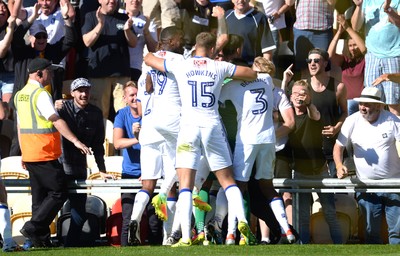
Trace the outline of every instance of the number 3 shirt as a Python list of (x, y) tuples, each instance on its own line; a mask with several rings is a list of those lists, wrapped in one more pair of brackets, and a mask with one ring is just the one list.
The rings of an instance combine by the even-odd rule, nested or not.
[(236, 139), (237, 143), (250, 144), (256, 144), (275, 143), (275, 133), (272, 116), (273, 108), (273, 83), (271, 77), (265, 73), (259, 73), (257, 79), (253, 81), (247, 81), (233, 80), (224, 86), (219, 100), (223, 103), (227, 100), (231, 100), (235, 107), (237, 112), (238, 129)]

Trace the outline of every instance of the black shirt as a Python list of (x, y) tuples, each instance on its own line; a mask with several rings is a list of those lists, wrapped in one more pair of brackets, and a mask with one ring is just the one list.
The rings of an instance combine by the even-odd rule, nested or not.
[[(102, 112), (98, 107), (90, 104), (83, 109), (78, 108), (72, 99), (64, 102), (62, 109), (58, 111), (61, 118), (65, 121), (72, 132), (76, 135), (78, 139), (88, 147), (91, 147), (99, 170), (105, 170), (104, 157), (104, 149), (103, 145), (105, 137), (105, 131)], [(81, 153), (80, 150), (75, 147), (73, 143), (63, 137), (62, 140), (62, 149), (63, 153), (60, 159), (64, 165), (64, 170), (66, 174), (73, 175), (77, 178), (85, 179), (87, 174), (86, 169), (87, 166), (86, 155)]]

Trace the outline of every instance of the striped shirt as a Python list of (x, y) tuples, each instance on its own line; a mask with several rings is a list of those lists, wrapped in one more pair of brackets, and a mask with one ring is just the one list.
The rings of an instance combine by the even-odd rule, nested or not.
[(327, 0), (298, 0), (296, 7), (296, 21), (294, 24), (294, 28), (302, 30), (314, 30), (323, 31), (332, 28), (334, 19), (334, 7), (328, 4)]

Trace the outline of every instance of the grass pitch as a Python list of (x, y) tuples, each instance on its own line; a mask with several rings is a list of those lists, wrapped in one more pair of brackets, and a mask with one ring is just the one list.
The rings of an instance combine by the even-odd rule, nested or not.
[(294, 256), (300, 255), (309, 256), (313, 255), (324, 256), (332, 255), (339, 256), (343, 255), (360, 256), (379, 255), (383, 256), (392, 255), (400, 255), (400, 246), (390, 245), (314, 245), (289, 245), (247, 246), (226, 246), (222, 245), (218, 246), (213, 245), (207, 246), (193, 246), (189, 247), (173, 248), (162, 246), (158, 246), (120, 247), (107, 247), (109, 246), (86, 248), (68, 248), (40, 249), (33, 249), (28, 252), (30, 256), (43, 255), (58, 255), (56, 256), (71, 255), (75, 256), (84, 255), (98, 255), (116, 256), (131, 255), (138, 256), (142, 255), (161, 256), (177, 256), (200, 255), (212, 256), (219, 255), (271, 255)]

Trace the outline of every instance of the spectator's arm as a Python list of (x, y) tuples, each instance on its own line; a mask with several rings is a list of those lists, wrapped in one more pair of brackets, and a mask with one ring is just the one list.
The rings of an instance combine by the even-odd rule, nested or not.
[(127, 41), (129, 47), (136, 47), (137, 41), (137, 37), (132, 28), (133, 24), (133, 21), (131, 17), (129, 17), (124, 26), (124, 31), (125, 37)]
[(373, 81), (372, 85), (376, 86), (377, 85), (384, 81), (392, 81), (398, 83), (400, 83), (400, 73), (394, 73), (390, 74), (386, 73), (384, 74), (383, 74)]
[(343, 16), (343, 20), (340, 20), (344, 29), (355, 42), (357, 45), (359, 49), (363, 54), (367, 51), (364, 40), (362, 39), (356, 31), (354, 31), (352, 27), (348, 25), (347, 21), (346, 21)]
[(56, 129), (59, 131), (62, 136), (74, 144), (74, 146), (78, 148), (82, 153), (83, 154), (90, 154), (90, 151), (88, 147), (81, 142), (79, 140), (72, 132), (69, 128), (65, 121), (55, 114), (54, 114), (49, 117), (49, 121), (51, 121)]
[(399, 12), (397, 12), (392, 8), (390, 6), (391, 1), (386, 0), (383, 6), (383, 9), (385, 13), (387, 13), (390, 22), (399, 28), (400, 28), (400, 19)]
[[(336, 54), (336, 50), (337, 44), (339, 40), (341, 35), (344, 31), (344, 29), (342, 25), (340, 23), (338, 29), (329, 46), (327, 51), (330, 57), (332, 64), (333, 64), (340, 67), (341, 66), (343, 61), (343, 57), (340, 55)], [(338, 18), (339, 20), (339, 16), (338, 14)]]
[(32, 13), (27, 19), (28, 23), (31, 25), (33, 24), (35, 20), (39, 17), (40, 13), (39, 12), (41, 7), (37, 2), (34, 6), (34, 9)]
[(340, 107), (340, 110), (341, 114), (338, 121), (334, 127), (333, 136), (337, 134), (340, 130), (344, 122), (348, 115), (347, 100), (347, 90), (344, 84), (343, 83), (339, 83), (336, 90), (338, 106)]
[(337, 171), (337, 175), (339, 179), (341, 179), (347, 176), (348, 172), (347, 167), (343, 165), (343, 157), (344, 147), (340, 145), (336, 142), (333, 149), (333, 157), (336, 167)]
[(94, 45), (98, 39), (104, 26), (105, 19), (104, 14), (101, 13), (101, 7), (99, 7), (96, 12), (96, 16), (98, 21), (97, 25), (90, 31), (82, 36), (83, 37), (83, 41), (86, 47), (90, 47)]
[(96, 133), (91, 144), (92, 145), (87, 145), (92, 148), (92, 150), (95, 160), (100, 172), (105, 172), (106, 169), (104, 159), (105, 150), (103, 145), (105, 140), (105, 129), (103, 120), (102, 115), (100, 112), (98, 118), (97, 117)]
[(353, 0), (353, 1), (356, 5), (356, 7), (351, 18), (351, 21), (352, 27), (355, 31), (359, 31), (361, 28), (363, 24), (364, 20), (364, 15), (362, 12), (362, 5), (363, 1), (361, 0)]
[(113, 139), (114, 147), (118, 150), (130, 147), (139, 143), (138, 139), (136, 138), (125, 138), (124, 135), (124, 130), (121, 128), (114, 127), (113, 132)]
[(146, 19), (146, 23), (144, 28), (143, 33), (145, 40), (146, 45), (149, 52), (155, 52), (158, 42), (154, 39), (149, 30), (149, 28), (151, 21), (149, 17), (145, 17)]
[(22, 9), (22, 1), (24, 0), (9, 0), (8, 3), (8, 7), (10, 12), (10, 16), (13, 16), (21, 20), (25, 20), (27, 17), (27, 13), (25, 9)]
[(218, 6), (214, 6), (213, 9), (212, 16), (217, 18), (218, 22), (217, 35), (217, 39), (216, 46), (214, 51), (213, 56), (210, 57), (213, 59), (219, 53), (228, 42), (229, 38), (228, 34), (228, 30), (225, 17), (225, 13), (224, 9)]
[(306, 103), (308, 117), (312, 120), (319, 121), (321, 117), (320, 113), (314, 104), (310, 103), (308, 103), (307, 105)]
[(8, 25), (6, 29), (6, 33), (3, 39), (3, 40), (0, 41), (0, 58), (4, 58), (6, 55), (11, 44), (13, 38), (14, 30), (16, 23), (16, 18), (12, 16), (11, 15), (8, 19)]

